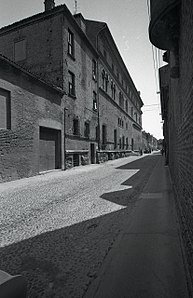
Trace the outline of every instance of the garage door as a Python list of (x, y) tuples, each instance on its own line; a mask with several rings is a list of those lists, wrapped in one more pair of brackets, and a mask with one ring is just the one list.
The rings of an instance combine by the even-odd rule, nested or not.
[(55, 169), (60, 168), (60, 140), (61, 136), (60, 131), (52, 129), (41, 127), (40, 126), (40, 130), (39, 151), (39, 172), (43, 171)]

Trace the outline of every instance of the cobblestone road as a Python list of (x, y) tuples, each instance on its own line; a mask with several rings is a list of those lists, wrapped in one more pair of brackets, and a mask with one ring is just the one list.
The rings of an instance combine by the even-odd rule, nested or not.
[(101, 165), (93, 165), (76, 168), (63, 172), (53, 172), (26, 179), (0, 184), (0, 268), (12, 274), (22, 273), (28, 281), (28, 289), (29, 297), (53, 297), (59, 298), (84, 297), (89, 286), (96, 277), (97, 273), (109, 251), (111, 249), (134, 207), (137, 199), (157, 162), (157, 157), (152, 155), (143, 158), (139, 157), (132, 157), (111, 161)]

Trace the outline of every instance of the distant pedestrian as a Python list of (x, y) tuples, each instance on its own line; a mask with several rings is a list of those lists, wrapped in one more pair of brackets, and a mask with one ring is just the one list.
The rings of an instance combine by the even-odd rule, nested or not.
[(162, 157), (164, 153), (164, 149), (162, 147), (161, 151)]

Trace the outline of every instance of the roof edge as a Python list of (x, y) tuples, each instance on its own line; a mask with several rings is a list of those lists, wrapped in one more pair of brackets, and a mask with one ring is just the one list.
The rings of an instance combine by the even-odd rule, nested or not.
[(44, 80), (40, 78), (33, 73), (24, 68), (11, 60), (5, 56), (0, 53), (0, 61), (2, 61), (10, 65), (26, 75), (27, 75), (33, 79), (46, 86), (49, 88), (50, 88), (56, 92), (61, 94), (62, 95), (66, 94), (66, 92), (62, 89), (58, 87), (50, 82)]

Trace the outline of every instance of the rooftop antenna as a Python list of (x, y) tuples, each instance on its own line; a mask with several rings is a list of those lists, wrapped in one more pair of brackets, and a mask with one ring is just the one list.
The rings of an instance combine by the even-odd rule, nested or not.
[(78, 8), (78, 2), (79, 1), (75, 0), (75, 3), (74, 14), (77, 14)]

